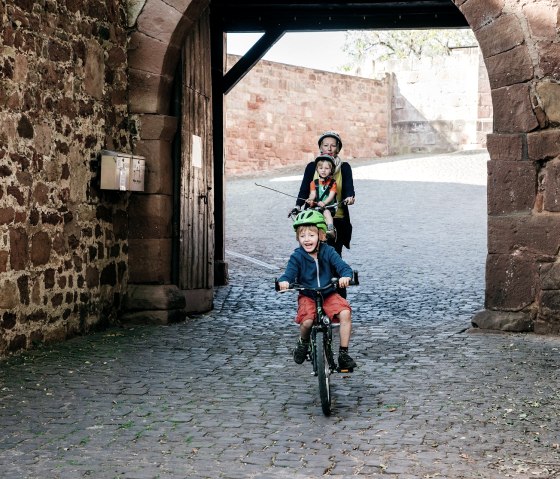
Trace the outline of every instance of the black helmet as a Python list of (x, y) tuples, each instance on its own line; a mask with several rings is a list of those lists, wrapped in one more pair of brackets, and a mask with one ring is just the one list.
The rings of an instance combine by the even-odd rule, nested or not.
[(339, 152), (342, 148), (342, 141), (340, 136), (337, 132), (333, 131), (325, 131), (320, 137), (318, 141), (318, 145), (320, 148), (321, 142), (322, 142), (324, 138), (331, 137), (335, 139), (336, 139)]
[(321, 154), (315, 158), (315, 167), (317, 167), (318, 162), (323, 161), (327, 161), (331, 163), (331, 174), (334, 174), (336, 167), (335, 159), (330, 155), (328, 154)]

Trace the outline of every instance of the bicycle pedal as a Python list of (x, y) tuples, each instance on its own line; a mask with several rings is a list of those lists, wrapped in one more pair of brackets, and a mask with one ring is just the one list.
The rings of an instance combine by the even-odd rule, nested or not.
[(341, 367), (337, 368), (337, 372), (342, 373), (353, 373), (354, 369), (355, 368), (339, 368)]

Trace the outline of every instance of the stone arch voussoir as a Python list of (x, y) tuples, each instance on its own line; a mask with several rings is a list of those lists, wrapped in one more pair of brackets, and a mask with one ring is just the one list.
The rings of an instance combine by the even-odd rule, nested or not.
[(161, 0), (146, 0), (142, 9), (136, 20), (135, 30), (131, 33), (128, 54), (130, 81), (130, 103), (131, 113), (168, 114), (171, 88), (174, 74), (179, 58), (183, 39), (204, 8), (209, 5), (209, 0), (177, 0), (165, 2)]

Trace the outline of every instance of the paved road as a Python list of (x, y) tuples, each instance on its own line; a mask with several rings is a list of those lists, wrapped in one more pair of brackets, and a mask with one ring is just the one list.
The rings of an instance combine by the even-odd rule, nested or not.
[[(437, 167), (432, 181), (400, 181), (403, 177), (382, 176), (399, 165), (401, 173), (415, 167), (407, 158), (388, 162), (379, 179), (357, 179), (358, 202), (353, 208), (355, 235), (351, 251), (344, 251), (344, 258), (361, 273), (361, 285), (348, 293), (355, 312), (352, 352), (360, 366), (353, 375), (333, 377), (334, 413), (329, 419), (321, 414), (316, 382), (307, 365), (293, 364), (289, 352), (298, 333), (292, 323), (295, 297), (273, 293), (271, 283), (296, 243), (286, 216), (292, 200), (254, 185), (255, 181), (289, 192), (297, 191), (297, 182), (246, 178), (228, 182), (227, 248), (232, 284), (217, 290), (214, 312), (165, 327), (117, 328), (0, 362), (0, 478), (74, 479), (83, 477), (141, 479), (171, 478), (395, 478), (551, 478), (560, 475), (559, 388), (559, 338), (520, 334), (486, 334), (466, 332), (471, 316), (483, 304), (486, 227), (485, 186), (452, 178), (438, 183)], [(474, 155), (454, 156), (469, 165)]]

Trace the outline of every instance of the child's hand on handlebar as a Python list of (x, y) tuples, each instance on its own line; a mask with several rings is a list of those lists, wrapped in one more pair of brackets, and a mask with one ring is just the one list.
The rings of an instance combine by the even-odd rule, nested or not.
[(344, 288), (348, 287), (351, 280), (351, 278), (347, 277), (340, 277), (338, 281), (338, 285), (340, 288)]
[(289, 287), (290, 283), (286, 281), (281, 281), (283, 282), (278, 282), (279, 289), (280, 291), (284, 291), (288, 289), (289, 289)]

